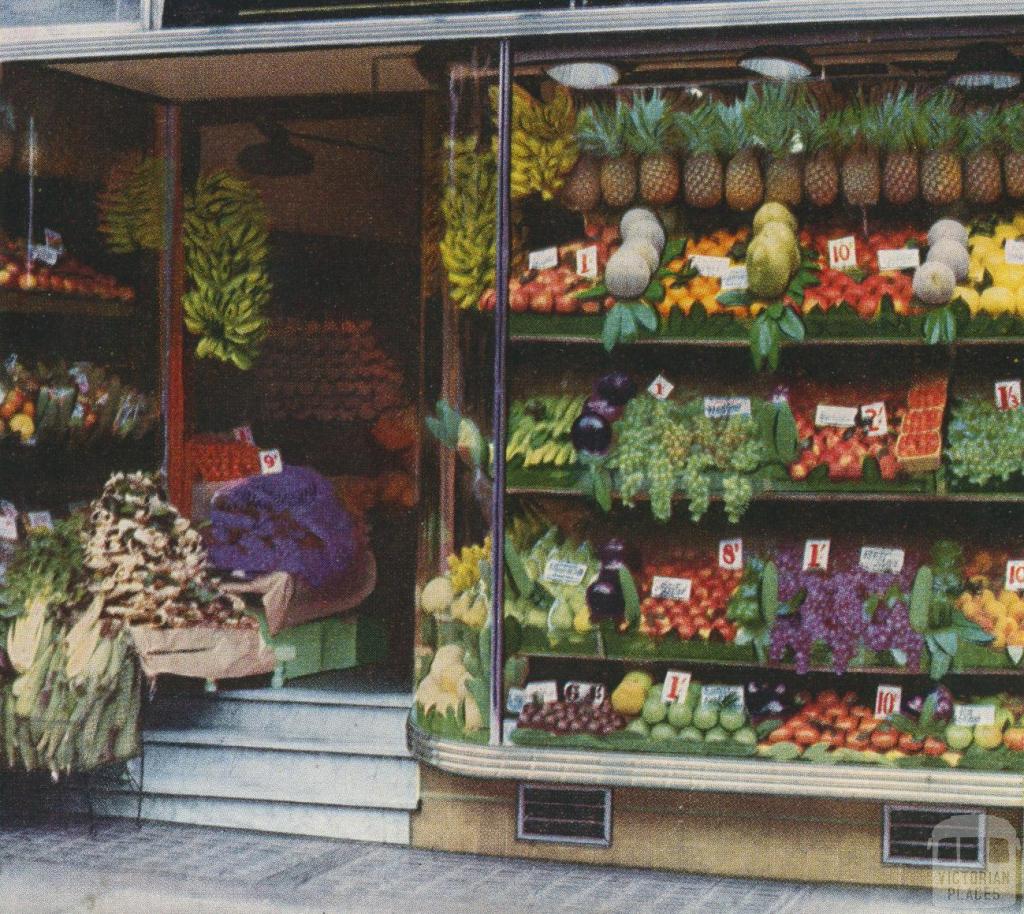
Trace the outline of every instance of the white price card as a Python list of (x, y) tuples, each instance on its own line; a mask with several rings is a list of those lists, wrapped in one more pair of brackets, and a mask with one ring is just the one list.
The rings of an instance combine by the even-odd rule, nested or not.
[(700, 705), (719, 705), (732, 704), (741, 708), (745, 706), (744, 686), (740, 685), (706, 685), (702, 687)]
[(823, 404), (818, 404), (815, 413), (815, 426), (820, 427), (827, 427), (850, 428), (856, 425), (859, 411), (857, 407), (848, 407)]
[(805, 544), (802, 567), (803, 571), (812, 570), (827, 570), (830, 551), (830, 539), (819, 539), (815, 540), (807, 539)]
[(868, 437), (882, 437), (888, 434), (887, 412), (884, 401), (879, 401), (874, 403), (867, 404), (860, 406), (860, 417), (867, 427), (866, 433)]
[(856, 244), (854, 236), (846, 236), (828, 241), (829, 266), (836, 270), (845, 270), (857, 267)]
[(0, 513), (0, 540), (17, 541), (18, 535), (17, 521), (16, 517), (5, 513)]
[(586, 574), (587, 564), (577, 563), (554, 559), (549, 559), (545, 566), (543, 580), (549, 583), (577, 586), (581, 584)]
[(251, 426), (247, 425), (232, 428), (232, 436), (235, 441), (252, 445), (255, 443)]
[(528, 682), (524, 688), (528, 701), (538, 700), (545, 704), (558, 702), (558, 689), (557, 682), (553, 680)]
[(718, 551), (718, 563), (720, 568), (727, 570), (742, 570), (743, 566), (743, 540), (739, 538), (733, 539), (724, 539), (719, 542)]
[(53, 522), (51, 513), (48, 511), (39, 511), (35, 512), (26, 512), (26, 527), (28, 531), (37, 530), (53, 530)]
[(1024, 655), (1024, 647), (1016, 646), (1007, 647), (1007, 653), (1008, 655), (1014, 663), (1019, 665)]
[(730, 268), (731, 262), (729, 258), (725, 257), (706, 255), (696, 255), (691, 258), (691, 266), (702, 276), (718, 278), (722, 278)]
[(55, 266), (59, 260), (62, 250), (48, 245), (33, 245), (29, 247), (29, 256), (32, 261), (40, 262), (47, 266)]
[(1020, 379), (1008, 379), (1010, 380), (997, 381), (994, 386), (995, 403), (998, 409), (1004, 411), (1016, 410), (1021, 408), (1022, 386)]
[(659, 374), (651, 383), (648, 387), (648, 391), (651, 395), (660, 400), (666, 400), (674, 389), (674, 385), (669, 381), (663, 375)]
[(581, 277), (595, 279), (598, 274), (598, 249), (596, 245), (592, 245), (581, 249), (576, 252), (576, 274)]
[(877, 253), (879, 271), (886, 271), (910, 269), (920, 267), (920, 249), (911, 247), (894, 249), (880, 249)]
[(881, 685), (877, 687), (874, 711), (874, 719), (885, 719), (894, 714), (899, 713), (901, 707), (902, 691), (901, 687), (889, 685)]
[(542, 270), (557, 267), (559, 262), (558, 249), (556, 246), (529, 252), (528, 265), (529, 269), (534, 270)]
[(1007, 264), (1024, 265), (1024, 239), (1006, 239), (1004, 250), (1004, 259)]
[(751, 401), (749, 397), (712, 397), (704, 397), (703, 404), (705, 418), (727, 418), (733, 416), (751, 416)]
[(261, 473), (265, 475), (280, 473), (283, 471), (283, 461), (279, 449), (268, 449), (258, 451), (258, 457)]
[(588, 703), (599, 705), (604, 702), (606, 695), (606, 686), (599, 683), (576, 681), (569, 681), (564, 684), (562, 692), (565, 701), (575, 703)]
[(861, 548), (859, 564), (861, 568), (872, 573), (880, 573), (899, 574), (903, 569), (905, 558), (904, 549), (866, 546)]
[(1024, 559), (1009, 559), (1006, 566), (1005, 583), (1004, 587), (1008, 590), (1019, 591), (1024, 591)]
[(690, 672), (669, 670), (666, 674), (662, 691), (662, 701), (669, 703), (679, 703), (685, 701), (692, 677)]
[(747, 268), (744, 266), (731, 267), (721, 276), (721, 291), (736, 291), (748, 289), (748, 279)]
[(667, 599), (687, 602), (691, 599), (692, 585), (692, 579), (658, 576), (654, 576), (651, 585), (651, 596), (656, 599)]
[(963, 726), (991, 725), (995, 723), (995, 706), (988, 704), (954, 704), (953, 720), (956, 725)]

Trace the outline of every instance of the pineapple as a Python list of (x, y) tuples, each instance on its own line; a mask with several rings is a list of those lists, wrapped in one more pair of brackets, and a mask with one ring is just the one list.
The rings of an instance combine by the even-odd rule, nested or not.
[(804, 191), (808, 201), (813, 205), (823, 207), (832, 205), (838, 197), (840, 179), (835, 150), (841, 139), (841, 118), (839, 114), (833, 113), (823, 117), (818, 107), (810, 104), (803, 109), (801, 130), (805, 148), (805, 159), (803, 181)]
[(1024, 105), (1017, 104), (1004, 110), (1000, 118), (1001, 132), (1005, 146), (1003, 161), (1003, 169), (1006, 194), (1013, 199), (1024, 199)]
[(991, 112), (977, 111), (964, 118), (964, 195), (970, 203), (990, 205), (998, 201), (1002, 193), (1002, 182), (1000, 157), (996, 148), (1000, 141), (1001, 118)]
[(640, 195), (643, 201), (653, 206), (664, 206), (676, 200), (680, 186), (680, 170), (675, 154), (677, 139), (674, 121), (667, 101), (656, 88), (649, 97), (642, 93), (636, 93), (633, 98), (627, 134), (627, 142), (631, 150), (639, 156), (639, 183)]
[(581, 113), (577, 125), (577, 140), (582, 152), (599, 156), (601, 160), (599, 182), (605, 203), (612, 208), (620, 208), (630, 205), (636, 196), (637, 184), (636, 161), (624, 144), (629, 111), (627, 106), (620, 97), (613, 105), (597, 105), (584, 109)]
[(718, 106), (712, 103), (706, 103), (692, 113), (679, 112), (676, 116), (677, 129), (683, 138), (689, 155), (685, 163), (683, 177), (685, 203), (689, 206), (701, 209), (709, 209), (718, 206), (722, 200), (724, 172), (718, 152), (722, 139), (722, 127)]
[(601, 170), (599, 161), (592, 156), (584, 154), (580, 156), (566, 179), (561, 192), (561, 199), (566, 208), (575, 212), (588, 212), (594, 210), (601, 202), (601, 189), (600, 178)]
[(728, 160), (725, 175), (725, 198), (730, 209), (742, 212), (753, 210), (762, 202), (764, 195), (764, 185), (753, 137), (746, 124), (746, 111), (752, 103), (752, 93), (748, 92), (748, 96), (743, 102), (737, 101), (733, 105), (720, 107), (720, 117), (723, 127), (723, 150)]
[(877, 109), (860, 102), (843, 111), (842, 122), (844, 153), (841, 166), (842, 189), (845, 198), (851, 206), (866, 207), (876, 205), (879, 199), (881, 187), (881, 179), (877, 144), (879, 131)]
[(917, 198), (919, 190), (919, 144), (921, 129), (920, 111), (914, 96), (901, 87), (897, 93), (886, 96), (878, 107), (879, 143), (884, 155), (882, 170), (882, 193), (888, 203), (895, 205), (907, 205)]
[(802, 174), (800, 157), (794, 150), (797, 137), (797, 126), (801, 107), (804, 102), (803, 96), (788, 83), (764, 83), (758, 98), (746, 112), (748, 126), (756, 140), (764, 147), (768, 157), (765, 169), (765, 200), (778, 202), (791, 207), (799, 205), (802, 198)]
[(934, 206), (950, 205), (960, 199), (962, 192), (962, 182), (960, 152), (962, 133), (961, 121), (952, 112), (953, 97), (950, 93), (944, 91), (927, 100), (922, 108), (923, 126), (928, 148), (921, 159), (921, 195), (926, 202)]

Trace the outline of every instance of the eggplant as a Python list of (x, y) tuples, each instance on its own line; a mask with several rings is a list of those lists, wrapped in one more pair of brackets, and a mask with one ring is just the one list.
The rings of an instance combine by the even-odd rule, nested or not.
[(575, 421), (571, 430), (571, 438), (574, 448), (581, 453), (597, 456), (602, 456), (608, 452), (612, 439), (612, 433), (611, 424), (605, 419), (595, 414), (589, 413), (583, 413)]
[(933, 718), (938, 721), (948, 722), (952, 719), (954, 702), (953, 695), (946, 686), (940, 685), (933, 691), (929, 697), (935, 697), (935, 705), (933, 714)]
[(600, 377), (595, 386), (595, 392), (601, 397), (614, 406), (624, 407), (636, 394), (636, 385), (626, 372), (616, 371)]
[(600, 577), (587, 588), (586, 598), (590, 613), (592, 622), (611, 621), (621, 621), (625, 615), (625, 602), (621, 587), (616, 579), (614, 583), (610, 578)]
[(608, 400), (601, 396), (596, 394), (592, 394), (585, 403), (582, 412), (589, 413), (599, 416), (607, 421), (612, 423), (618, 420), (621, 416), (623, 412), (623, 407), (612, 404)]

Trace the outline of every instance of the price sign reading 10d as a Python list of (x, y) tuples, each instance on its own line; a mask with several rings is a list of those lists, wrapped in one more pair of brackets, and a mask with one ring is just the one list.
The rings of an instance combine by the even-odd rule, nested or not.
[(877, 689), (874, 713), (875, 719), (885, 719), (891, 715), (899, 712), (901, 705), (902, 691), (901, 687), (886, 685), (879, 685)]
[(1016, 591), (1024, 591), (1024, 559), (1012, 559), (1007, 562), (1006, 570), (1005, 589)]
[(802, 567), (804, 571), (813, 570), (827, 571), (830, 549), (830, 540), (825, 539), (821, 540), (806, 540)]
[(828, 240), (829, 265), (833, 269), (840, 270), (851, 269), (857, 267), (856, 242), (854, 236), (846, 236), (841, 238)]

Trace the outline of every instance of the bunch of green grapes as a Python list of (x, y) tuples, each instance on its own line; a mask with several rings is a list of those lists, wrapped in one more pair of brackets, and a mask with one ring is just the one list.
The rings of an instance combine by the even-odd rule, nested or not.
[(982, 487), (995, 479), (1006, 483), (1013, 474), (1024, 472), (1024, 410), (1001, 411), (989, 400), (972, 399), (961, 402), (952, 411), (948, 434), (947, 458), (952, 476)]
[(632, 506), (636, 497), (644, 491), (646, 484), (646, 474), (651, 445), (649, 423), (651, 416), (651, 397), (636, 397), (627, 404), (622, 417), (617, 424), (617, 441), (608, 462), (609, 468), (618, 471), (618, 489), (623, 502)]
[(738, 523), (748, 508), (753, 496), (753, 484), (748, 476), (736, 474), (730, 474), (723, 479), (723, 493), (724, 507), (728, 520), (732, 523)]
[(756, 437), (756, 428), (751, 420), (745, 420), (744, 437), (730, 450), (726, 467), (740, 473), (752, 473), (767, 459), (767, 450), (763, 441)]

